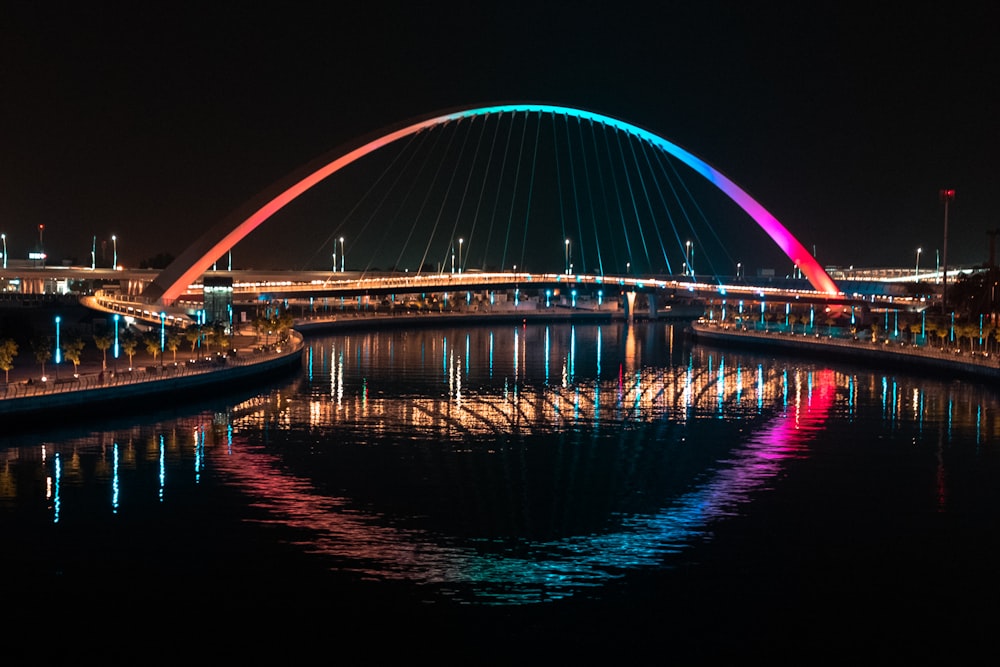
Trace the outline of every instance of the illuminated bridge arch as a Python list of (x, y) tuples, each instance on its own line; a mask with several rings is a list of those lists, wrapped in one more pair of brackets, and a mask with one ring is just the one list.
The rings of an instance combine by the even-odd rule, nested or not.
[(731, 180), (707, 163), (684, 149), (651, 132), (620, 120), (580, 109), (532, 103), (515, 103), (492, 106), (456, 109), (432, 114), (384, 129), (331, 151), (303, 166), (268, 188), (210, 229), (155, 278), (146, 289), (143, 296), (166, 305), (171, 304), (216, 261), (257, 227), (298, 197), (339, 170), (380, 148), (425, 129), (465, 118), (494, 114), (537, 112), (557, 114), (589, 121), (627, 133), (677, 158), (718, 188), (753, 219), (800, 270), (817, 291), (833, 295), (840, 292), (833, 280), (798, 240), (768, 211)]

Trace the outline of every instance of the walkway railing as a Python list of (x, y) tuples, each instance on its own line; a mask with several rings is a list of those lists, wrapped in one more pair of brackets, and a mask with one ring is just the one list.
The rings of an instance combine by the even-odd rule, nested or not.
[(906, 340), (883, 337), (873, 340), (869, 337), (856, 339), (853, 335), (839, 335), (821, 332), (817, 329), (804, 332), (775, 328), (756, 328), (751, 324), (744, 326), (702, 320), (691, 325), (695, 330), (709, 331), (716, 330), (731, 336), (793, 342), (840, 349), (846, 352), (864, 350), (875, 351), (902, 357), (917, 357), (944, 361), (985, 368), (1000, 368), (1000, 354), (994, 354), (984, 350), (965, 350), (952, 343), (947, 346), (938, 346), (931, 344), (916, 344)]
[(113, 368), (101, 372), (63, 378), (48, 378), (44, 381), (31, 379), (5, 385), (0, 393), (0, 400), (25, 398), (72, 392), (138, 385), (157, 381), (202, 375), (226, 369), (254, 365), (283, 357), (291, 350), (303, 347), (303, 340), (300, 334), (293, 331), (291, 337), (284, 347), (277, 345), (270, 345), (228, 354), (204, 355), (197, 358), (174, 362), (165, 362), (161, 359), (160, 365), (148, 365), (143, 368), (125, 368), (115, 372)]

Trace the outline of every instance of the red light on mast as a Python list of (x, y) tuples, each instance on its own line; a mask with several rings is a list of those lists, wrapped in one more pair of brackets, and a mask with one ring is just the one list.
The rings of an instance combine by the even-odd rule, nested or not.
[(949, 201), (955, 198), (955, 189), (944, 189), (940, 191), (940, 196), (942, 201)]

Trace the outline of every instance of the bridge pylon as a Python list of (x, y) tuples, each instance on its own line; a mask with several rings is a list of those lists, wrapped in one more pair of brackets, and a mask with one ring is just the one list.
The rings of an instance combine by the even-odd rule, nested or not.
[(625, 292), (624, 306), (626, 314), (626, 318), (629, 322), (634, 320), (634, 312), (636, 295), (635, 291)]

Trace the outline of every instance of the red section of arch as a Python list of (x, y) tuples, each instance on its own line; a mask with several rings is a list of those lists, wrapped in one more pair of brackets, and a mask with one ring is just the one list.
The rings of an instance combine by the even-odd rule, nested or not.
[[(351, 163), (382, 147), (421, 130), (454, 119), (454, 115), (448, 114), (416, 122), (366, 141), (352, 149), (338, 149), (300, 169), (287, 178), (271, 187), (237, 212), (212, 229), (180, 256), (151, 283), (143, 295), (167, 305), (172, 303), (220, 257), (275, 213), (317, 184)], [(334, 154), (339, 156), (329, 160)]]
[(816, 261), (784, 227), (741, 189), (703, 161), (660, 137), (618, 120), (574, 109), (533, 104), (465, 108), (437, 113), (399, 125), (322, 156), (270, 187), (238, 211), (215, 226), (183, 253), (152, 282), (143, 294), (147, 298), (169, 306), (220, 257), (275, 213), (302, 194), (342, 168), (382, 147), (427, 128), (465, 117), (496, 112), (515, 111), (546, 111), (571, 114), (594, 119), (612, 126), (655, 138), (660, 145), (714, 183), (756, 220), (804, 272), (812, 285), (819, 291), (834, 294), (838, 292), (835, 284)]

